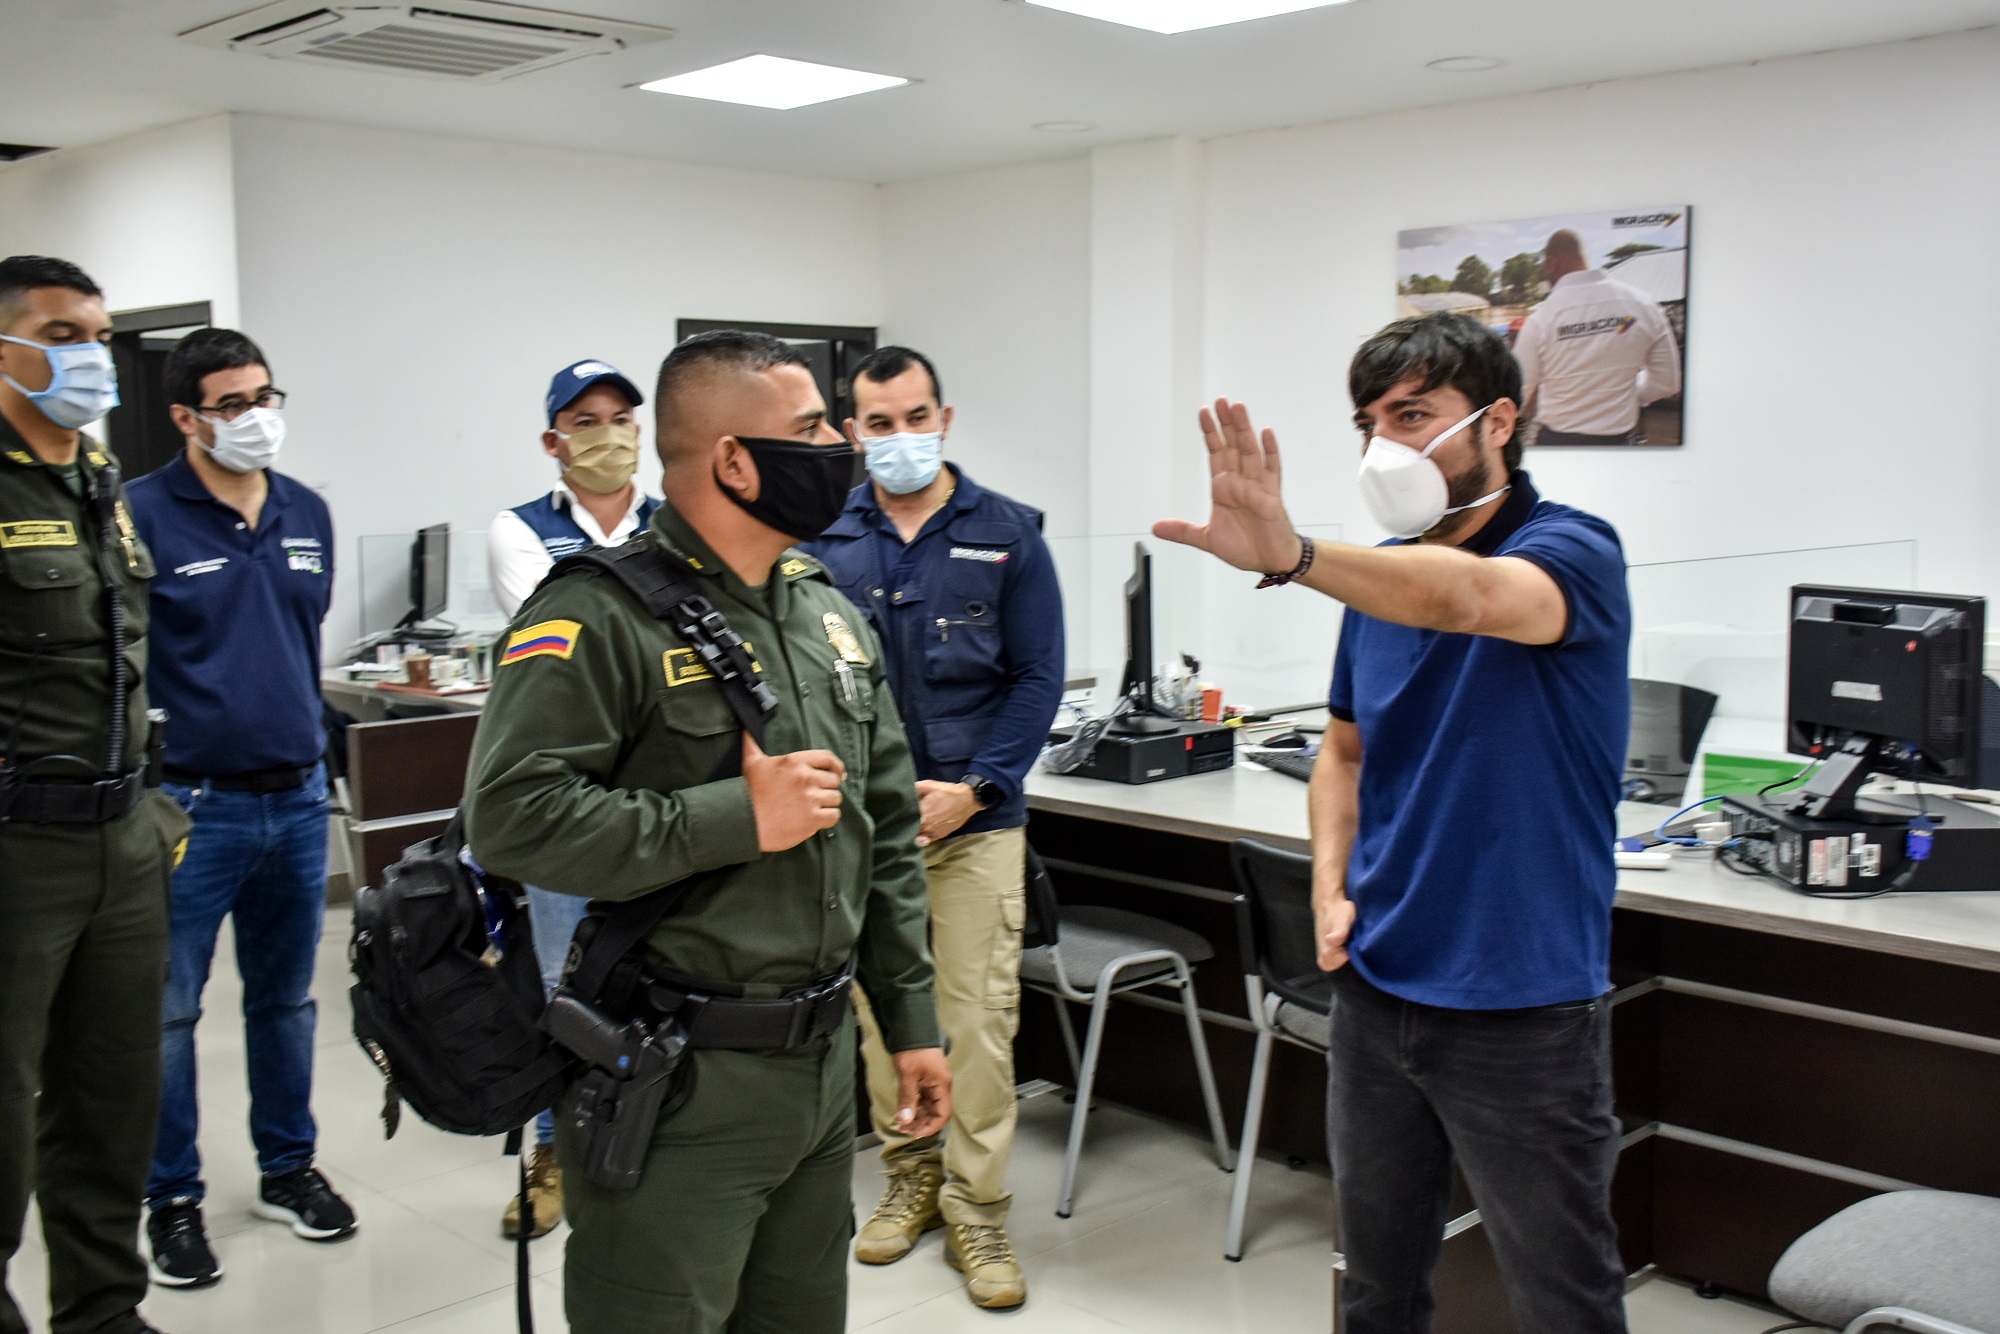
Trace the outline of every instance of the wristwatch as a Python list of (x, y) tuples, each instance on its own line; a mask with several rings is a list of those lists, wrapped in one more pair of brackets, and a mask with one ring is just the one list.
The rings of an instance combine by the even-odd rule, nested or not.
[(997, 785), (989, 779), (974, 773), (969, 773), (959, 781), (971, 789), (975, 802), (983, 809), (990, 809), (1001, 801), (1001, 792)]

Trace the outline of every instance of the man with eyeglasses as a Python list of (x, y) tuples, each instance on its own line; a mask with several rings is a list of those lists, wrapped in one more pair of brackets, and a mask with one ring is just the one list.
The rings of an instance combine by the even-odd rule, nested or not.
[(310, 1107), (316, 1010), (310, 989), (324, 906), (327, 823), (324, 725), (319, 690), (320, 632), (332, 589), (334, 536), (327, 505), (312, 490), (272, 469), (285, 438), (284, 394), (273, 387), (265, 355), (241, 332), (205, 328), (187, 336), (169, 353), (164, 375), (172, 420), (188, 442), (184, 454), (131, 486), (133, 516), (161, 571), (152, 588), (152, 694), (170, 714), (163, 787), (193, 819), (193, 831), (171, 885), (168, 977), (162, 1034), (163, 1097), (147, 1203), (153, 1281), (178, 1288), (214, 1283), (223, 1273), (203, 1228), (194, 1031), (222, 920), (231, 916), (243, 989), (251, 1132), (262, 1176), (254, 1211), (317, 1243), (342, 1239), (355, 1230), (354, 1212), (313, 1166), (317, 1131)]

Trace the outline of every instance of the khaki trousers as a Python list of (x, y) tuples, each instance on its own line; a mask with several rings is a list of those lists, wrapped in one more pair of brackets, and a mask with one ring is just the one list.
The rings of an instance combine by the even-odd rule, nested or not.
[(855, 992), (874, 1128), (882, 1140), (884, 1165), (891, 1173), (927, 1161), (941, 1161), (945, 1176), (940, 1207), (948, 1223), (1003, 1226), (1012, 1197), (1005, 1191), (1005, 1177), (1017, 1121), (1013, 1049), (1019, 1018), (1022, 930), (1025, 919), (1025, 828), (962, 835), (930, 847), (926, 856), (938, 1017), (947, 1042), (953, 1078), (953, 1116), (942, 1134), (915, 1141), (892, 1128), (898, 1108), (898, 1081), (876, 1023), (858, 987)]

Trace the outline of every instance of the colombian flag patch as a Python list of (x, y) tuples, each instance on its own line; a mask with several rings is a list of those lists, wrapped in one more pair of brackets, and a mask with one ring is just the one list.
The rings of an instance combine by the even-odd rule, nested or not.
[(572, 655), (582, 627), (580, 623), (569, 620), (552, 620), (526, 627), (511, 634), (499, 662), (504, 665), (540, 656), (569, 659)]

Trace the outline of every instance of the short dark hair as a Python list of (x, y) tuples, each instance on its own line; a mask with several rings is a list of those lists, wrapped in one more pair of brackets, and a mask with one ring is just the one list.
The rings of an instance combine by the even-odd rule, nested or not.
[(0, 260), (0, 323), (11, 322), (23, 297), (33, 289), (51, 287), (67, 288), (92, 297), (102, 297), (102, 291), (80, 267), (64, 259), (34, 255), (15, 255)]
[[(1419, 377), (1423, 394), (1449, 386), (1462, 392), (1476, 409), (1506, 398), (1520, 406), (1523, 374), (1513, 353), (1500, 336), (1475, 320), (1453, 312), (1439, 312), (1395, 321), (1365, 341), (1352, 360), (1349, 373), (1350, 396), (1357, 410), (1377, 400), (1405, 379)], [(1503, 449), (1503, 461), (1510, 470), (1519, 467), (1522, 455), (1521, 426)]]
[(924, 354), (905, 346), (887, 345), (870, 353), (855, 367), (854, 376), (855, 381), (865, 378), (876, 383), (883, 383), (906, 373), (913, 365), (922, 367), (929, 377), (935, 401), (942, 407), (944, 401), (938, 376), (933, 364)]
[(724, 329), (695, 334), (677, 344), (662, 362), (656, 382), (655, 402), (662, 444), (677, 415), (679, 394), (708, 370), (724, 367), (754, 374), (785, 364), (811, 368), (808, 360), (795, 346), (769, 334), (735, 329)]
[(194, 408), (201, 405), (204, 397), (202, 384), (206, 377), (217, 372), (255, 365), (269, 368), (269, 361), (253, 341), (238, 331), (219, 328), (201, 328), (181, 338), (169, 353), (163, 371), (164, 386), (170, 403)]

